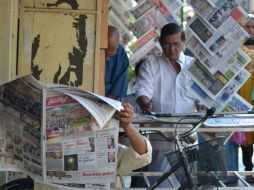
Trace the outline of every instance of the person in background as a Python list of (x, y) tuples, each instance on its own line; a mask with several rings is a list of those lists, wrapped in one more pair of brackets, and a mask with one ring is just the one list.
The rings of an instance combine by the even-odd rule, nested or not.
[[(174, 23), (170, 23), (162, 27), (159, 41), (163, 51), (163, 54), (159, 56), (152, 55), (147, 57), (146, 61), (142, 65), (139, 70), (139, 74), (137, 78), (135, 88), (136, 90), (137, 102), (144, 113), (156, 112), (169, 113), (183, 113), (196, 111), (195, 98), (188, 90), (187, 86), (190, 79), (183, 71), (184, 68), (190, 64), (193, 59), (191, 57), (184, 55), (183, 50), (185, 42), (185, 35), (182, 28), (178, 25)], [(163, 172), (167, 171), (170, 166), (164, 155), (166, 151), (173, 150), (176, 148), (170, 143), (163, 141), (151, 141), (153, 149), (153, 158), (152, 162), (148, 167), (148, 171), (158, 171)], [(171, 187), (173, 182), (164, 181), (160, 187)], [(155, 137), (151, 136), (151, 140), (154, 138), (158, 139), (158, 136)], [(149, 178), (152, 182), (157, 179)], [(170, 128), (174, 126), (166, 126)], [(173, 187), (177, 185), (176, 183)]]
[(110, 26), (108, 28), (108, 47), (105, 53), (106, 57), (105, 56), (106, 61), (105, 70), (105, 96), (109, 97), (113, 99), (120, 100), (122, 96), (123, 97), (127, 97), (128, 79), (128, 69), (129, 61), (126, 53), (123, 46), (119, 44), (120, 36), (119, 32), (116, 27)]
[[(246, 81), (239, 91), (239, 94), (251, 104), (254, 106), (254, 103), (252, 99), (252, 95), (254, 87), (254, 15), (248, 15), (248, 21), (246, 25), (244, 27), (246, 31), (250, 34), (250, 38), (245, 42), (243, 47), (242, 48), (245, 53), (251, 58), (251, 60), (246, 67), (247, 70), (251, 73), (251, 77)], [(242, 158), (243, 164), (245, 168), (245, 171), (252, 171), (253, 167), (252, 159), (253, 155), (254, 134), (254, 132), (247, 132), (247, 135), (248, 141), (245, 145), (241, 145), (242, 153)], [(246, 181), (250, 183), (254, 183), (254, 177), (252, 176), (246, 176)]]

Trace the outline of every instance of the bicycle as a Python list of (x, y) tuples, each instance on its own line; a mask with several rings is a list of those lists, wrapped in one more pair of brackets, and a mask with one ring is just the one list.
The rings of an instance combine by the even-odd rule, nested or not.
[[(158, 134), (164, 139), (169, 142), (174, 142), (176, 145), (176, 151), (166, 153), (165, 155), (171, 166), (168, 172), (163, 175), (153, 184), (146, 190), (151, 190), (156, 188), (159, 185), (166, 179), (174, 173), (180, 185), (179, 190), (186, 189), (199, 189), (205, 186), (211, 186), (218, 185), (218, 181), (224, 179), (227, 175), (226, 169), (225, 158), (224, 137), (219, 137), (194, 145), (184, 148), (183, 147), (182, 143), (202, 125), (208, 118), (213, 116), (215, 109), (211, 107), (206, 113), (204, 117), (199, 116), (199, 122), (192, 128), (188, 131), (181, 134), (177, 134), (173, 137), (169, 137), (160, 131), (153, 130), (145, 131), (140, 132), (144, 135), (151, 134)], [(193, 117), (198, 118), (197, 115)], [(210, 163), (207, 166), (206, 163)]]

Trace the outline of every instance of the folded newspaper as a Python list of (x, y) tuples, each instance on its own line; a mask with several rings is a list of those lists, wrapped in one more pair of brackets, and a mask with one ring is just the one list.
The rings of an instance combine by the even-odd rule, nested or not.
[(109, 186), (109, 183), (115, 180), (116, 171), (117, 149), (119, 123), (112, 117), (116, 110), (122, 110), (121, 102), (116, 101), (73, 87), (68, 87), (61, 85), (48, 85), (37, 82), (32, 76), (25, 76), (0, 86), (0, 171), (15, 171), (22, 172), (41, 182), (70, 183), (87, 184), (91, 190), (93, 185)]

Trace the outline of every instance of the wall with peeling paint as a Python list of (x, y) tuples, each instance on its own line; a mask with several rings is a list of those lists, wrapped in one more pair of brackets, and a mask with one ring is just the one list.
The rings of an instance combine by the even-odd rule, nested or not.
[[(5, 27), (0, 29), (0, 60), (0, 83), (9, 81), (17, 76), (23, 76), (30, 73), (36, 78), (41, 81), (49, 83), (64, 84), (83, 88), (90, 91), (103, 93), (102, 86), (104, 86), (104, 72), (103, 68), (104, 61), (103, 52), (106, 47), (101, 47), (106, 44), (107, 31), (105, 31), (107, 24), (107, 17), (101, 17), (107, 13), (106, 9), (102, 10), (102, 4), (106, 4), (105, 8), (107, 5), (108, 1), (94, 0), (0, 0), (0, 15)], [(19, 16), (12, 16), (13, 2), (18, 2), (19, 10)], [(11, 32), (13, 23), (18, 23), (19, 17), (19, 32), (15, 31), (16, 36), (14, 40)], [(15, 40), (18, 44), (18, 48), (11, 45)], [(14, 51), (18, 55), (13, 55)]]
[(39, 80), (49, 83), (63, 84), (78, 87), (82, 87), (93, 92), (94, 86), (95, 58), (96, 44), (96, 31), (97, 0), (84, 0), (26, 0), (20, 2), (23, 8), (21, 12), (20, 32), (19, 61), (19, 74), (23, 75), (31, 70), (32, 75)]
[(0, 31), (0, 84), (9, 81), (16, 76), (16, 58), (17, 38), (17, 24), (18, 24), (17, 20), (18, 4), (16, 0), (0, 0), (0, 18), (1, 22)]

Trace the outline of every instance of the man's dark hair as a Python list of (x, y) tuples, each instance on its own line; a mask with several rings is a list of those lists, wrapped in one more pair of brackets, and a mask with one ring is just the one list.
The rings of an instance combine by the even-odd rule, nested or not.
[(177, 24), (173, 23), (169, 23), (162, 27), (160, 36), (159, 41), (162, 45), (162, 43), (164, 40), (165, 36), (181, 33), (181, 37), (182, 41), (185, 41), (186, 40), (184, 31), (183, 31), (182, 27)]

